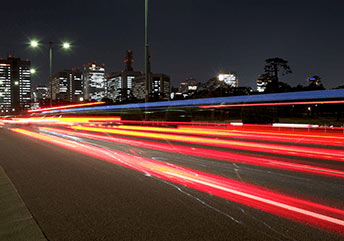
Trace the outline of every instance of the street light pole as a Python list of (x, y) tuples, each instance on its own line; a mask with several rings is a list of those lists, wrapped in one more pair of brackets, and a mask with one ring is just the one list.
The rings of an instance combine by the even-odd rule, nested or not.
[[(48, 44), (49, 46), (49, 82), (51, 83), (47, 83), (50, 85), (50, 106), (54, 105), (53, 104), (52, 98), (53, 96), (52, 89), (53, 91), (53, 84), (52, 86), (53, 80), (53, 68), (52, 70), (53, 62), (53, 42), (51, 41), (50, 40)], [(36, 40), (31, 40), (30, 42), (30, 46), (33, 48), (35, 48), (39, 47), (40, 43)], [(71, 48), (71, 44), (68, 42), (63, 42), (62, 44), (62, 48), (66, 50), (70, 49)]]
[(53, 106), (53, 102), (52, 99), (53, 95), (52, 90), (53, 90), (52, 83), (53, 85), (52, 81), (53, 82), (52, 70), (53, 52), (53, 48), (52, 44), (53, 45), (52, 41), (49, 41), (49, 66), (50, 72), (49, 77), (50, 81), (49, 85), (50, 83), (50, 104), (51, 108)]
[(149, 54), (148, 35), (148, 0), (145, 0), (145, 102), (149, 102), (149, 76), (150, 72), (149, 67)]

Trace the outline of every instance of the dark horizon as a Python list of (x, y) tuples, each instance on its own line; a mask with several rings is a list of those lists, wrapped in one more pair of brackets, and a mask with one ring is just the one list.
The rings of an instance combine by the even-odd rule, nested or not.
[[(319, 74), (326, 88), (333, 88), (344, 84), (342, 80), (344, 66), (341, 56), (344, 52), (344, 34), (342, 30), (344, 3), (337, 1), (313, 1), (309, 4), (304, 1), (290, 1), (283, 3), (268, 1), (257, 3), (246, 1), (226, 1), (218, 0), (210, 3), (206, 1), (178, 1), (168, 2), (150, 1), (150, 44), (152, 71), (170, 75), (172, 85), (176, 86), (187, 77), (191, 76), (202, 83), (215, 76), (221, 71), (237, 72), (239, 79), (239, 86), (248, 86), (255, 89), (258, 74), (264, 73), (265, 58), (278, 57), (288, 60), (293, 73), (282, 77), (281, 81), (285, 82), (292, 86), (299, 84), (306, 85), (306, 77)], [(6, 57), (7, 53), (15, 51), (15, 56), (23, 59), (28, 58), (38, 70), (38, 74), (32, 77), (33, 85), (48, 83), (48, 51), (46, 47), (37, 52), (26, 47), (29, 39), (35, 38), (47, 42), (52, 39), (56, 42), (70, 39), (73, 45), (71, 52), (65, 53), (55, 48), (54, 61), (54, 72), (81, 66), (86, 63), (94, 61), (105, 64), (106, 73), (116, 72), (124, 68), (125, 51), (130, 48), (134, 54), (134, 70), (144, 71), (144, 1), (104, 1), (100, 4), (86, 1), (62, 1), (57, 4), (42, 1), (28, 2), (13, 3), (5, 2), (0, 11), (4, 19), (0, 24), (4, 36), (0, 41), (0, 57)]]

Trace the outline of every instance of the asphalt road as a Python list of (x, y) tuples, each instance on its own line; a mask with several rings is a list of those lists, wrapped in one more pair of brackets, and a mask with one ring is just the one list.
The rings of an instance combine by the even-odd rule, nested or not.
[[(23, 200), (44, 234), (50, 240), (218, 240), (342, 240), (343, 236), (300, 222), (291, 220), (232, 201), (165, 180), (125, 167), (25, 136), (20, 135), (3, 128), (0, 132), (0, 164), (17, 189)], [(150, 149), (106, 142), (98, 140), (87, 139), (87, 143), (126, 153), (134, 151), (144, 157), (193, 169), (256, 185), (289, 195), (343, 210), (344, 190), (343, 178), (329, 177), (238, 163), (229, 163), (224, 161)], [(339, 170), (344, 168), (340, 164), (336, 164)], [(320, 164), (326, 160), (314, 160)]]

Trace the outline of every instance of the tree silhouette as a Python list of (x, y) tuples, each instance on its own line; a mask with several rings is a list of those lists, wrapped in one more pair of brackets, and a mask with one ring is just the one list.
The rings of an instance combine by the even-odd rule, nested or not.
[(279, 80), (279, 73), (281, 73), (283, 75), (287, 74), (292, 73), (290, 66), (288, 65), (288, 61), (285, 60), (277, 57), (273, 58), (270, 58), (265, 60), (266, 62), (265, 69), (264, 67), (265, 73), (271, 76), (272, 76), (272, 81), (278, 82)]
[(235, 87), (232, 87), (227, 84), (223, 81), (221, 81), (216, 77), (209, 79), (207, 82), (203, 83), (199, 82), (197, 85), (198, 87), (197, 89), (192, 96), (192, 98), (207, 98), (218, 97), (229, 96), (233, 95), (236, 89)]
[(339, 86), (333, 89), (344, 89), (344, 85), (341, 85)]
[(265, 76), (269, 76), (270, 81), (267, 86), (268, 92), (278, 92), (280, 88), (279, 79), (279, 74), (285, 75), (291, 73), (292, 73), (292, 71), (286, 60), (276, 57), (274, 58), (270, 58), (265, 60), (266, 64), (264, 68), (265, 73), (264, 74)]

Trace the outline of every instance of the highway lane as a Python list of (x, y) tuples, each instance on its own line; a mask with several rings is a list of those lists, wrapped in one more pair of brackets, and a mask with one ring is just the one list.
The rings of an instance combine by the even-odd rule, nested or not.
[[(1, 149), (1, 164), (18, 189), (29, 209), (48, 238), (52, 240), (218, 240), (341, 240), (341, 236), (328, 230), (324, 231), (313, 225), (308, 225), (264, 211), (224, 198), (191, 188), (163, 178), (158, 178), (145, 172), (134, 171), (120, 165), (97, 159), (40, 141), (2, 130)], [(188, 168), (255, 185), (286, 194), (343, 210), (343, 178), (296, 172), (217, 159), (186, 155), (182, 153), (174, 153), (137, 146), (127, 145), (91, 138), (63, 136), (55, 134), (57, 137), (89, 144), (98, 147), (110, 149), (119, 152)], [(336, 170), (342, 171), (342, 164), (332, 163)], [(168, 141), (172, 148), (174, 144)], [(320, 164), (323, 160), (317, 160)]]
[[(124, 152), (133, 153), (140, 156), (181, 166), (203, 171), (204, 172), (222, 176), (235, 180), (253, 184), (278, 191), (282, 189), (284, 193), (287, 192), (291, 195), (303, 196), (317, 200), (332, 200), (338, 208), (344, 209), (344, 204), (342, 201), (344, 198), (344, 193), (337, 190), (343, 189), (344, 165), (338, 165), (334, 167), (341, 172), (341, 178), (332, 178), (322, 175), (316, 175), (305, 173), (297, 173), (279, 169), (268, 168), (257, 165), (248, 165), (237, 158), (242, 158), (253, 157), (250, 155), (246, 155), (230, 152), (220, 152), (221, 156), (215, 159), (207, 158), (201, 158), (197, 156), (188, 155), (186, 151), (190, 146), (181, 146), (181, 150), (177, 149), (178, 145), (170, 142), (162, 143), (163, 142), (156, 143), (150, 148), (143, 146), (148, 143), (137, 140), (126, 139), (127, 145), (118, 143), (120, 137), (116, 136), (113, 140), (109, 135), (111, 141), (98, 140), (90, 138), (80, 138), (85, 142)], [(55, 134), (64, 133), (61, 129), (43, 129), (43, 133)], [(171, 152), (157, 150), (157, 143), (160, 147), (165, 144), (169, 148)], [(209, 149), (203, 149), (199, 146), (195, 145), (191, 147), (198, 153)], [(272, 161), (278, 158), (274, 156), (265, 157), (266, 161)], [(80, 137), (81, 132), (71, 132), (76, 135), (70, 137)], [(229, 154), (229, 159), (225, 159), (225, 154)], [(258, 156), (258, 160), (264, 159), (262, 156)], [(316, 186), (311, 184), (316, 182)]]

